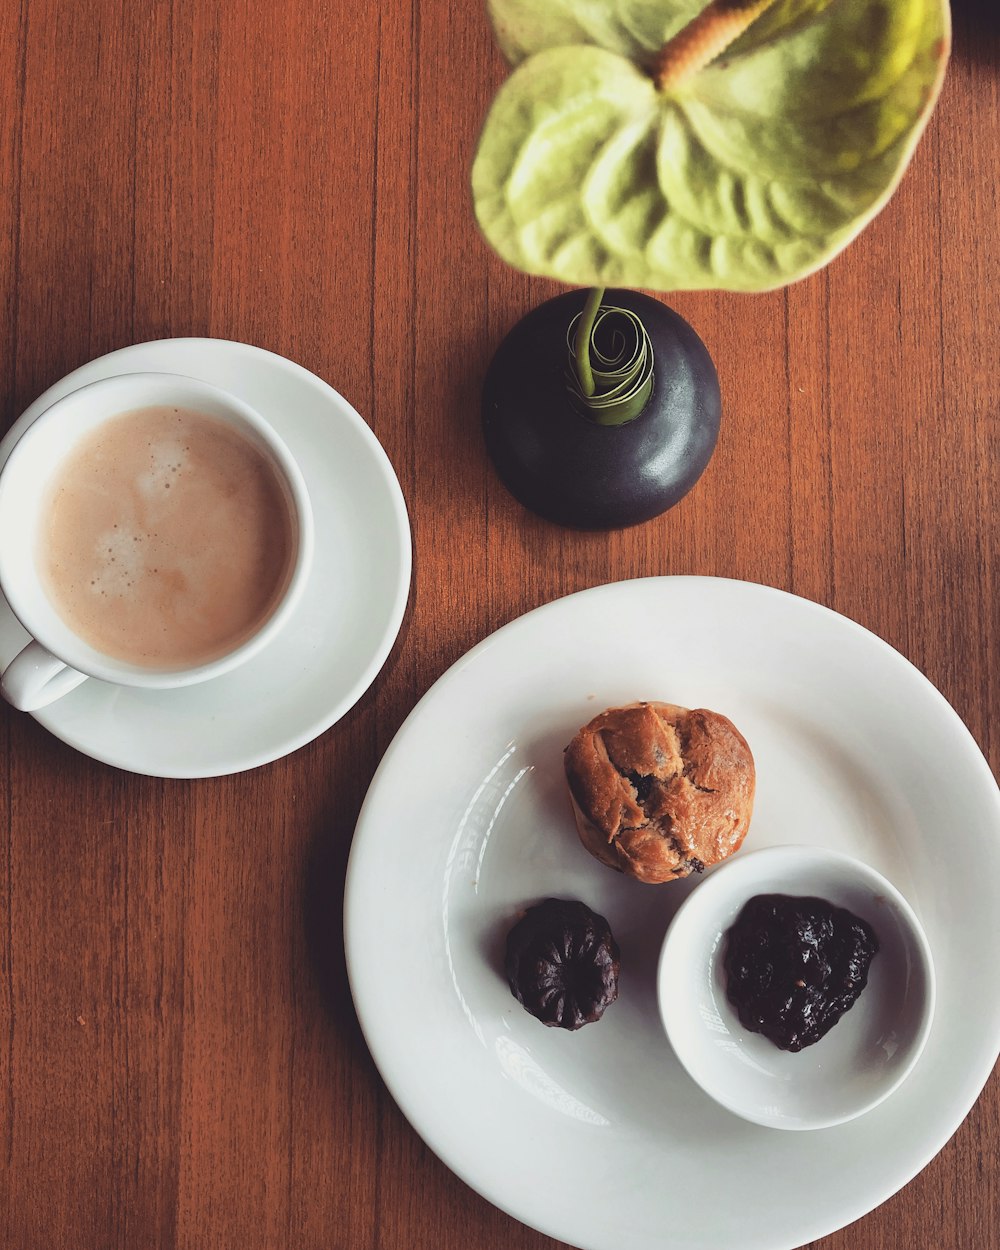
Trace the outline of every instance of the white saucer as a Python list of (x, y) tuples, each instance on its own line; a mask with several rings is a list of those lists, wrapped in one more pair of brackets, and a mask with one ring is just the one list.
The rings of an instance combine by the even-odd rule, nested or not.
[[(411, 574), (411, 541), (405, 502), (392, 466), (374, 434), (350, 404), (322, 380), (291, 361), (261, 349), (231, 341), (192, 338), (160, 340), (125, 348), (86, 364), (55, 384), (30, 406), (0, 443), (0, 467), (25, 428), (59, 397), (104, 376), (144, 370), (182, 373), (218, 385), (251, 404), (276, 428), (301, 466), (314, 510), (317, 538), (313, 572), (299, 609), (279, 636), (237, 671), (203, 684), (174, 691), (140, 691), (89, 680), (54, 704), (31, 714), (51, 733), (88, 756), (123, 769), (152, 776), (192, 778), (232, 774), (278, 759), (316, 738), (345, 714), (369, 687), (388, 656), (404, 617)], [(5, 666), (29, 639), (0, 595), (0, 665)]]

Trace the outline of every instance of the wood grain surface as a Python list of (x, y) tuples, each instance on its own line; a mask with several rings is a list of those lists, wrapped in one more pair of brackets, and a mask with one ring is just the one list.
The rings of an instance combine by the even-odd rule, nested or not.
[[(342, 883), (356, 815), (379, 758), (416, 700), (449, 665), (492, 630), (556, 596), (608, 581), (651, 574), (715, 574), (767, 583), (819, 601), (859, 621), (909, 657), (957, 708), (995, 769), (1000, 762), (998, 556), (1000, 25), (993, 0), (955, 0), (955, 52), (940, 105), (895, 199), (858, 241), (826, 270), (789, 290), (759, 297), (681, 295), (671, 301), (704, 337), (720, 369), (726, 411), (718, 451), (698, 488), (669, 515), (624, 533), (569, 533), (526, 514), (499, 485), (481, 450), (479, 382), (499, 338), (524, 312), (559, 288), (512, 272), (486, 250), (474, 227), (467, 181), (472, 148), (488, 100), (505, 73), (479, 3), (183, 0), (7, 0), (0, 16), (0, 428), (67, 371), (106, 351), (153, 338), (193, 335), (243, 340), (288, 356), (336, 386), (365, 416), (396, 467), (413, 522), (414, 580), (404, 628), (384, 670), (361, 702), (330, 731), (285, 760), (230, 779), (171, 782), (117, 772), (63, 746), (23, 713), (0, 712), (0, 1243), (9, 1250), (97, 1250), (109, 1247), (545, 1250), (558, 1244), (514, 1221), (465, 1187), (426, 1148), (387, 1095), (362, 1040), (348, 991), (341, 934)], [(882, 1207), (812, 1250), (1000, 1250), (1000, 1084), (995, 1074), (965, 1123), (925, 1171)]]

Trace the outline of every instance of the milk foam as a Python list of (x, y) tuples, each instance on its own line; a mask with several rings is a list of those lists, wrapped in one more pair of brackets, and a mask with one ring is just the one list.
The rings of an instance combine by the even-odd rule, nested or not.
[(142, 577), (145, 572), (145, 558), (139, 546), (143, 536), (127, 529), (114, 529), (100, 533), (94, 541), (92, 574), (89, 585), (93, 595), (123, 597), (134, 587), (136, 580)]
[(99, 651), (136, 664), (159, 667), (190, 667), (220, 656), (247, 640), (271, 614), (287, 583), (294, 548), (293, 527), (283, 486), (265, 455), (241, 433), (221, 420), (185, 410), (155, 407), (111, 418), (69, 454), (50, 490), (47, 521), (39, 541), (39, 564), (50, 599), (69, 627)]

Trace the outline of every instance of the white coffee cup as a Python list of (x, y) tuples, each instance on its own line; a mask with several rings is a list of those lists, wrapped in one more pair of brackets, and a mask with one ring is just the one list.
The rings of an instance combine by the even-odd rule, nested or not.
[[(133, 373), (102, 379), (81, 388), (55, 402), (24, 431), (0, 472), (0, 587), (13, 613), (33, 638), (3, 671), (0, 692), (9, 703), (23, 711), (41, 708), (71, 691), (88, 677), (124, 686), (154, 689), (169, 689), (206, 681), (235, 668), (259, 652), (282, 629), (302, 595), (311, 564), (314, 541), (312, 511), (302, 474), (284, 443), (266, 421), (246, 403), (214, 385), (180, 375), (157, 373)], [(130, 663), (98, 651), (70, 628), (51, 602), (38, 571), (39, 529), (45, 519), (50, 484), (81, 441), (114, 416), (156, 406), (173, 406), (227, 422), (267, 458), (286, 496), (294, 549), (283, 590), (275, 607), (250, 637), (220, 657), (186, 668), (160, 668)]]

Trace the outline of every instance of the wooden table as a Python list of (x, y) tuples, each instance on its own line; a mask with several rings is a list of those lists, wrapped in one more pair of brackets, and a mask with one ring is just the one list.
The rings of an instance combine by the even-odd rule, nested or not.
[[(48, 385), (89, 358), (134, 342), (185, 334), (240, 339), (291, 357), (333, 384), (366, 416), (397, 470), (412, 518), (416, 572), (404, 631), (375, 685), (334, 728), (287, 759), (245, 774), (203, 782), (165, 781), (115, 771), (63, 746), (24, 714), (0, 713), (0, 812), (0, 1243), (12, 1250), (178, 1247), (536, 1250), (556, 1244), (500, 1213), (457, 1180), (426, 1148), (387, 1095), (361, 1038), (348, 991), (341, 935), (341, 888), (356, 815), (377, 762), (414, 702), (451, 663), (495, 628), (558, 596), (604, 582), (649, 574), (716, 574), (784, 587), (853, 617), (907, 655), (954, 704), (995, 768), (1000, 761), (997, 477), (1000, 38), (991, 0), (955, 0), (956, 49), (940, 106), (895, 199), (869, 230), (826, 271), (784, 292), (752, 298), (700, 293), (671, 300), (704, 337), (719, 365), (726, 409), (720, 447), (698, 490), (667, 516), (625, 533), (572, 534), (527, 515), (495, 480), (480, 443), (477, 388), (492, 350), (515, 319), (558, 288), (511, 271), (489, 253), (473, 227), (467, 175), (479, 121), (504, 70), (478, 3), (268, 4), (20, 0), (0, 18), (0, 342), (4, 429)], [(855, 1226), (814, 1244), (824, 1250), (1000, 1248), (1000, 1083), (995, 1076), (956, 1136), (914, 1182)]]

